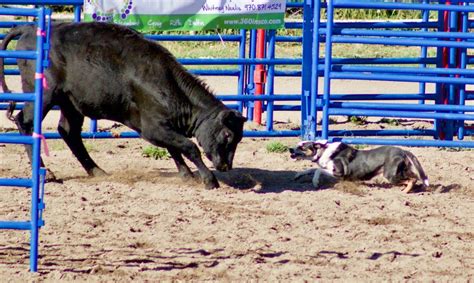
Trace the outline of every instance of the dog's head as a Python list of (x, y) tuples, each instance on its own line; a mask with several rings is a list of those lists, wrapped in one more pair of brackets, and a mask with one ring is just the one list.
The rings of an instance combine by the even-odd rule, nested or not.
[(322, 155), (325, 149), (327, 148), (328, 144), (327, 140), (317, 140), (315, 141), (303, 141), (299, 142), (297, 146), (289, 149), (291, 158), (297, 160), (310, 160), (316, 163)]

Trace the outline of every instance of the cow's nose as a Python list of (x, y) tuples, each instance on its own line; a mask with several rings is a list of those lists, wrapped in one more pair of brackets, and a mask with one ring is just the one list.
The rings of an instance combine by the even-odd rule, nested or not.
[(294, 149), (293, 148), (289, 148), (289, 151), (292, 155), (294, 153)]

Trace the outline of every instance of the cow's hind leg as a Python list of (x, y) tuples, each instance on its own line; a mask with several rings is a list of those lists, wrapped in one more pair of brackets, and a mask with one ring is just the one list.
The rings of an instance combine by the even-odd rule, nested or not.
[(194, 177), (193, 174), (190, 169), (186, 164), (180, 152), (176, 150), (173, 148), (167, 148), (168, 151), (175, 162), (176, 166), (177, 166), (180, 177), (185, 180), (190, 179)]
[(84, 120), (84, 116), (78, 111), (76, 109), (64, 94), (59, 103), (61, 110), (61, 115), (58, 127), (58, 131), (65, 142), (86, 171), (91, 176), (96, 176), (107, 175), (105, 171), (98, 167), (98, 166), (90, 156), (85, 147), (81, 135), (81, 131)]

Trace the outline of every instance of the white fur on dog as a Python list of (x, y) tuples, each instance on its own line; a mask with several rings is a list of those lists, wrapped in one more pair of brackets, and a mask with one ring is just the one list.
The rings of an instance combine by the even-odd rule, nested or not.
[(317, 162), (320, 166), (324, 168), (328, 168), (330, 162), (331, 164), (331, 171), (332, 173), (333, 166), (332, 162), (331, 157), (341, 144), (341, 142), (336, 142), (329, 144), (323, 153), (323, 154), (319, 159)]

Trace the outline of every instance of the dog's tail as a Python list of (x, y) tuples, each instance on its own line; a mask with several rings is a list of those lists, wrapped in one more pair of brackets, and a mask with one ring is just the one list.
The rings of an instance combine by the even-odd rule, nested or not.
[[(6, 50), (8, 45), (12, 39), (13, 40), (16, 37), (23, 34), (25, 31), (25, 26), (18, 26), (13, 28), (8, 32), (4, 38), (0, 47), (0, 51)], [(6, 93), (11, 93), (6, 83), (4, 71), (5, 71), (4, 64), (4, 58), (0, 56), (0, 88), (1, 86), (3, 92)], [(10, 101), (6, 113), (6, 115), (9, 120), (14, 121), (13, 113), (17, 104), (13, 101)]]
[(413, 173), (415, 173), (420, 181), (422, 181), (423, 185), (427, 187), (429, 186), (429, 183), (428, 178), (421, 165), (419, 161), (416, 157), (415, 155), (408, 151), (406, 151), (406, 159), (407, 157), (409, 163), (409, 167)]

